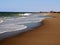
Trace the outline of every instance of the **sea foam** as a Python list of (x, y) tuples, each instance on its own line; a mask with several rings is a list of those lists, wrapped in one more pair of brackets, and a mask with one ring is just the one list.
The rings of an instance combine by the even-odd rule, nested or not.
[(3, 39), (8, 37), (13, 36), (20, 33), (25, 32), (32, 29), (33, 28), (38, 26), (42, 24), (40, 23), (46, 18), (42, 17), (41, 19), (41, 15), (35, 14), (32, 15), (32, 14), (28, 16), (25, 14), (25, 18), (23, 15), (23, 17), (11, 18), (13, 19), (9, 18), (5, 20), (1, 23), (0, 24), (0, 39)]

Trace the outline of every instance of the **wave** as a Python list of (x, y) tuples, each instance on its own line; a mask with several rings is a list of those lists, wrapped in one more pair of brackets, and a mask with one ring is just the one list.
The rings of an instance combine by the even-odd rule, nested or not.
[(41, 15), (35, 14), (37, 15), (33, 15), (32, 13), (32, 15), (24, 17), (25, 16), (21, 17), (12, 17), (14, 18), (10, 17), (7, 18), (5, 17), (3, 22), (1, 23), (0, 24), (0, 39), (3, 39), (7, 37), (13, 36), (20, 33), (28, 31), (30, 29), (31, 31), (31, 29), (40, 25), (41, 25), (41, 22), (45, 19), (49, 17), (42, 17), (41, 19)]

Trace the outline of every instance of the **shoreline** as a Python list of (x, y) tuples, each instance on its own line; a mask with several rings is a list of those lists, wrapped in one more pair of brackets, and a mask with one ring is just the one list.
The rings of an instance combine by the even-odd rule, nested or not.
[[(37, 16), (40, 16), (40, 15), (34, 15), (34, 17), (33, 16), (29, 18), (27, 17), (27, 18), (22, 18), (22, 19), (20, 17), (15, 20), (15, 22), (14, 22), (14, 20), (11, 21), (11, 23), (10, 23), (8, 21), (3, 23), (0, 25), (0, 29), (1, 29), (0, 32), (1, 34), (0, 34), (0, 40), (7, 38), (11, 36), (11, 37), (23, 32), (22, 33), (25, 32), (33, 28), (36, 27), (42, 24), (40, 22), (43, 21), (45, 18), (41, 18)], [(26, 20), (24, 21), (24, 19)], [(26, 19), (28, 19), (27, 21)], [(17, 20), (19, 20), (17, 21)], [(22, 21), (20, 22), (20, 21)], [(15, 22), (17, 22), (15, 23)], [(6, 24), (4, 25), (4, 24)], [(21, 25), (21, 24), (23, 24)], [(9, 29), (7, 30), (7, 29)], [(35, 18), (34, 18), (35, 17)], [(49, 18), (49, 17), (48, 17)], [(32, 19), (31, 18), (32, 18)], [(21, 19), (21, 20), (20, 19)], [(14, 23), (13, 22), (14, 22)]]
[(4, 40), (0, 42), (1, 45), (13, 45), (11, 44), (16, 45), (51, 45), (49, 44), (54, 45), (59, 45), (60, 43), (60, 24), (59, 26), (60, 22), (59, 19), (60, 21), (60, 14), (56, 14), (52, 13), (53, 14), (49, 14), (49, 16), (53, 16), (57, 18), (52, 18), (46, 19), (44, 20), (42, 25), (33, 29), (32, 31), (29, 31), (22, 34), (18, 35), (17, 36), (6, 39), (4, 39)]

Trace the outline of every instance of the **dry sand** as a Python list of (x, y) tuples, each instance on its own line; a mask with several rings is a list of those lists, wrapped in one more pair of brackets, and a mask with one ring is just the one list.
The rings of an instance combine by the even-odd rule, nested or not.
[(0, 42), (0, 45), (60, 45), (60, 14), (56, 13), (55, 14), (53, 13), (48, 15), (53, 16), (57, 17), (55, 18), (50, 18), (43, 21), (43, 25), (36, 28), (31, 31), (29, 31), (25, 33), (21, 34), (11, 38), (6, 39)]

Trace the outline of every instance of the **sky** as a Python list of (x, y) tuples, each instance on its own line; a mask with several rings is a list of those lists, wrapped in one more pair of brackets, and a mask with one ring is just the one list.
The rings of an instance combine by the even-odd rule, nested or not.
[(13, 12), (33, 12), (46, 11), (52, 11), (50, 10), (55, 11), (60, 11), (60, 0), (0, 0), (0, 11), (1, 11), (5, 12), (3, 11), (10, 12), (12, 11)]

